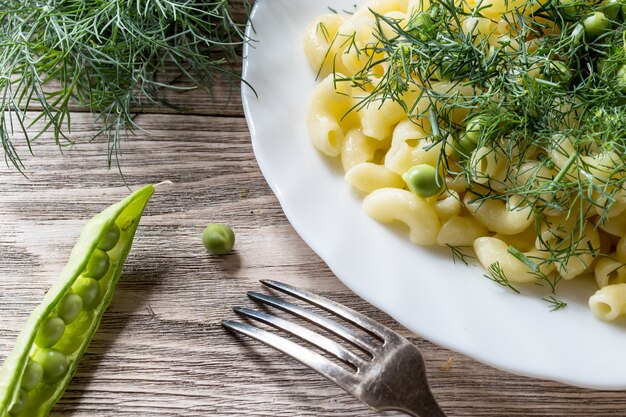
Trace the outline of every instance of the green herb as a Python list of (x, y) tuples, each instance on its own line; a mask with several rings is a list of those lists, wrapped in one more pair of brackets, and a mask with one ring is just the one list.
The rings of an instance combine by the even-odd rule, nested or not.
[(557, 274), (553, 274), (552, 277), (545, 274), (541, 271), (540, 264), (544, 264), (546, 262), (544, 258), (536, 258), (536, 260), (524, 254), (514, 247), (510, 246), (507, 251), (531, 270), (530, 274), (534, 275), (537, 279), (537, 283), (550, 289), (553, 294), (555, 293), (557, 284), (562, 278)]
[(543, 298), (543, 300), (550, 304), (550, 311), (552, 312), (560, 310), (566, 307), (567, 303), (562, 301), (558, 299), (553, 296)]
[[(96, 115), (99, 132), (95, 137), (104, 136), (108, 144), (109, 167), (114, 159), (119, 167), (122, 139), (139, 128), (134, 117), (146, 105), (170, 105), (165, 98), (165, 91), (186, 91), (198, 88), (209, 90), (217, 76), (232, 75), (226, 64), (239, 58), (239, 46), (246, 41), (242, 26), (232, 18), (228, 0), (133, 1), (75, 0), (48, 2), (34, 0), (0, 0), (0, 108), (5, 116), (0, 119), (0, 138), (6, 161), (22, 171), (24, 167), (16, 147), (22, 134), (30, 151), (32, 143), (45, 132), (52, 131), (55, 142), (60, 146), (71, 142), (71, 128), (70, 111), (72, 103), (85, 106)], [(37, 111), (37, 116), (30, 120), (27, 111)], [(30, 130), (36, 122), (43, 122), (35, 132)]]
[(507, 251), (510, 254), (519, 260), (535, 273), (539, 272), (539, 268), (538, 264), (533, 261), (527, 256), (514, 247), (510, 246)]
[(463, 247), (454, 246), (449, 244), (445, 245), (451, 250), (453, 258), (453, 262), (456, 263), (457, 260), (463, 263), (468, 266), (475, 257), (470, 255), (466, 253), (465, 252)]
[(491, 264), (487, 269), (488, 274), (483, 275), (490, 280), (510, 289), (516, 293), (520, 293), (510, 282), (506, 276), (499, 262), (494, 262), (496, 263)]

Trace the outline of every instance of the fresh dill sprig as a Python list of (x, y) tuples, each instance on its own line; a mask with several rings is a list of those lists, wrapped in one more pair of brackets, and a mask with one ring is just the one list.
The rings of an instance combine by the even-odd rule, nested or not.
[(547, 265), (552, 261), (545, 258), (536, 257), (532, 258), (521, 252), (517, 248), (510, 246), (507, 251), (530, 269), (530, 274), (536, 277), (537, 283), (546, 287), (550, 290), (553, 295), (556, 291), (556, 287), (562, 278), (562, 277), (557, 274), (553, 274), (550, 276), (546, 274), (542, 271), (542, 266)]
[(483, 275), (490, 280), (495, 282), (500, 285), (501, 285), (510, 289), (514, 292), (519, 294), (521, 292), (513, 286), (507, 277), (502, 268), (499, 262), (495, 262), (490, 265), (487, 269), (488, 274)]
[[(171, 105), (165, 98), (165, 91), (186, 91), (199, 88), (209, 91), (216, 77), (236, 75), (229, 70), (227, 64), (239, 60), (239, 48), (246, 40), (243, 23), (234, 21), (228, 0), (162, 0), (140, 1), (74, 0), (47, 2), (36, 0), (0, 0), (0, 109), (3, 113), (0, 123), (0, 139), (7, 164), (11, 164), (21, 171), (25, 168), (16, 147), (19, 135), (23, 135), (30, 151), (32, 143), (46, 131), (51, 131), (57, 145), (61, 146), (71, 142), (70, 105), (85, 106), (96, 115), (100, 130), (96, 136), (104, 136), (108, 144), (108, 164), (119, 163), (122, 139), (138, 129), (134, 116), (146, 105)], [(30, 130), (38, 120), (43, 122), (35, 132)], [(29, 120), (28, 111), (35, 111), (37, 116)]]
[(563, 309), (567, 307), (567, 303), (554, 297), (555, 296), (548, 296), (548, 297), (541, 298), (548, 303), (550, 307), (550, 311), (553, 312)]
[(455, 246), (448, 244), (445, 245), (451, 250), (454, 264), (457, 260), (461, 262), (467, 266), (469, 266), (472, 261), (475, 257), (466, 253), (463, 247)]

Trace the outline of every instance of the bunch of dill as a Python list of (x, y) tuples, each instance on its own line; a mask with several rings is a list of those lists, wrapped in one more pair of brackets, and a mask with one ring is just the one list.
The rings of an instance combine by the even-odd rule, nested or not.
[[(227, 0), (0, 0), (0, 110), (4, 112), (0, 120), (0, 138), (6, 162), (22, 171), (24, 167), (16, 147), (17, 135), (23, 135), (32, 154), (31, 143), (46, 131), (52, 131), (56, 144), (70, 143), (70, 104), (84, 106), (97, 115), (98, 135), (107, 137), (109, 166), (119, 156), (121, 139), (138, 127), (133, 120), (144, 104), (168, 104), (164, 97), (165, 90), (210, 89), (217, 75), (230, 74), (227, 64), (239, 59), (239, 47), (247, 40), (243, 31), (243, 23), (234, 20)], [(29, 110), (37, 111), (35, 119), (26, 117)], [(36, 131), (31, 130), (35, 123), (42, 121)]]

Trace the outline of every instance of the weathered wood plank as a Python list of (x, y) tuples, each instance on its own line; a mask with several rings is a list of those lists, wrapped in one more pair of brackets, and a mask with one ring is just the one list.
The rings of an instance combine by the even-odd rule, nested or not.
[[(344, 287), (292, 230), (254, 161), (246, 125), (243, 118), (169, 115), (144, 115), (141, 121), (151, 133), (142, 133), (124, 144), (123, 166), (127, 183), (134, 185), (171, 179), (175, 184), (160, 188), (147, 210), (113, 302), (66, 395), (52, 413), (54, 417), (219, 416), (377, 416), (324, 378), (258, 343), (228, 334), (219, 324), (222, 319), (235, 317), (230, 308), (236, 305), (253, 306), (244, 293), (260, 289), (258, 279), (280, 279), (323, 294), (367, 314), (406, 335), (423, 350), (434, 393), (450, 416), (581, 416), (625, 416), (626, 393), (586, 390), (501, 372), (411, 335), (386, 315), (361, 300)], [(61, 155), (46, 135), (35, 148), (36, 157), (26, 157), (29, 179), (2, 166), (0, 177), (0, 359), (8, 353), (21, 326), (61, 269), (86, 219), (128, 192), (118, 172), (104, 168), (104, 142), (84, 142), (91, 134), (91, 118), (85, 114), (74, 115), (76, 144)], [(236, 253), (223, 257), (207, 256), (199, 239), (204, 224), (214, 221), (230, 223), (237, 233)]]
[[(238, 61), (223, 67), (233, 75), (217, 75), (214, 84), (209, 91), (199, 88), (192, 89), (190, 84), (184, 82), (178, 83), (176, 87), (184, 87), (188, 90), (180, 90), (164, 89), (161, 98), (165, 104), (161, 105), (144, 100), (141, 107), (133, 108), (134, 112), (140, 114), (189, 114), (237, 117), (243, 116), (241, 96), (241, 65)], [(88, 107), (80, 105), (73, 101), (68, 104), (72, 112), (84, 113), (90, 111)], [(42, 106), (35, 100), (29, 103), (29, 110), (34, 112), (42, 110)], [(56, 83), (52, 80), (47, 87), (51, 91), (55, 91)], [(176, 71), (173, 67), (167, 70), (169, 74)]]

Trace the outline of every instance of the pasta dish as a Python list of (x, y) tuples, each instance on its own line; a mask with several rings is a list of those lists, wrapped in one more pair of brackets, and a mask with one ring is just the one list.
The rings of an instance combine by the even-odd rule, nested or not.
[(613, 0), (374, 0), (350, 14), (331, 11), (311, 22), (304, 36), (304, 51), (319, 81), (310, 103), (307, 125), (312, 142), (321, 153), (341, 160), (347, 182), (364, 194), (363, 209), (376, 221), (405, 223), (411, 241), (419, 245), (449, 247), (456, 258), (466, 262), (474, 255), (486, 269), (486, 276), (518, 293), (520, 284), (537, 284), (546, 286), (546, 300), (554, 310), (566, 306), (557, 296), (557, 284), (565, 279), (595, 279), (599, 290), (589, 298), (590, 309), (599, 319), (612, 320), (626, 313), (626, 22), (626, 3)]

